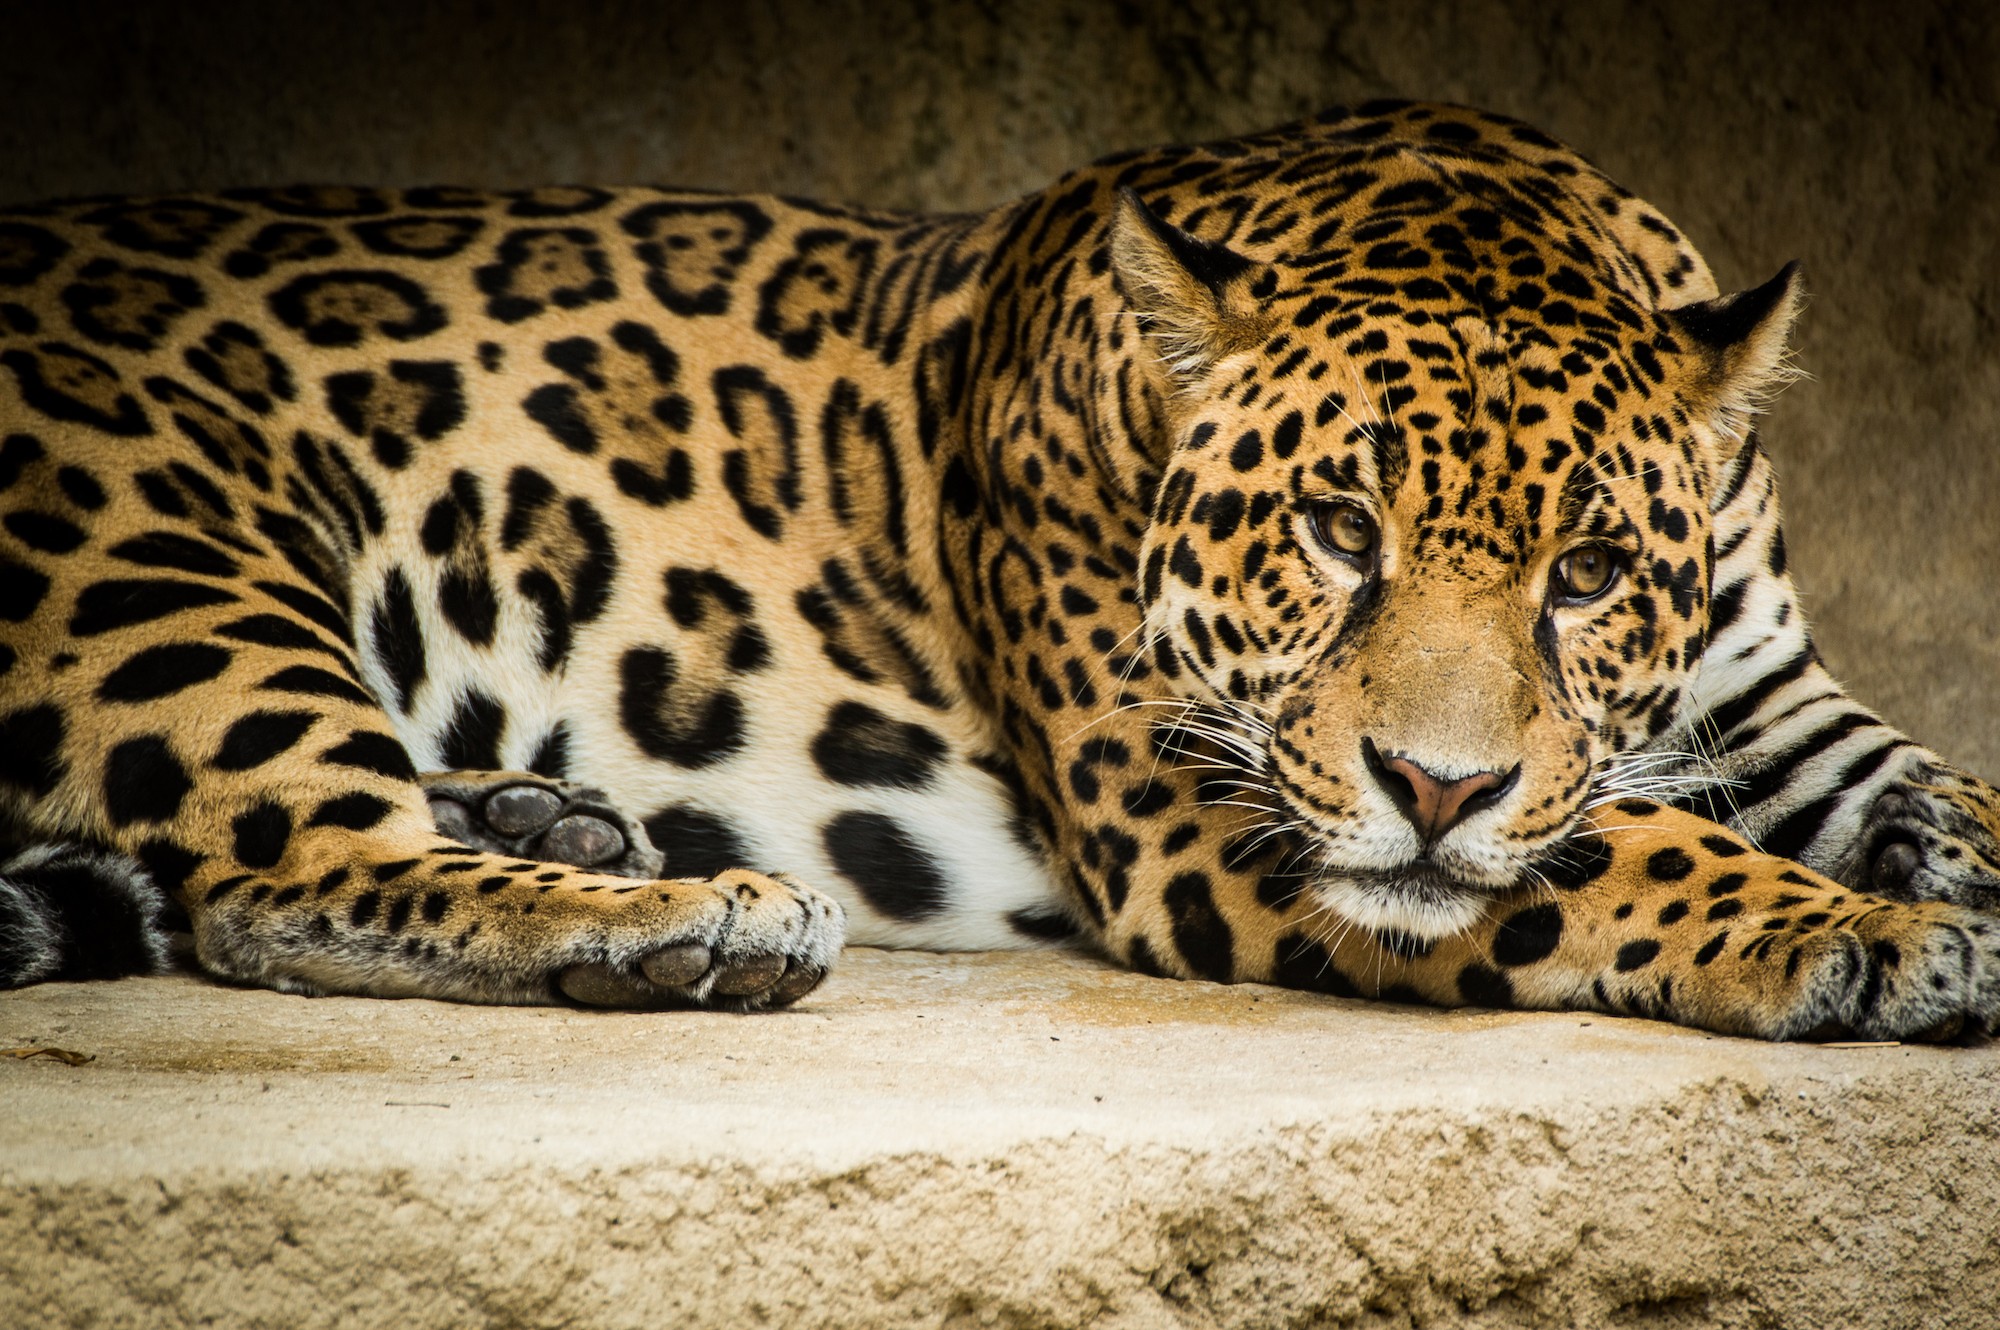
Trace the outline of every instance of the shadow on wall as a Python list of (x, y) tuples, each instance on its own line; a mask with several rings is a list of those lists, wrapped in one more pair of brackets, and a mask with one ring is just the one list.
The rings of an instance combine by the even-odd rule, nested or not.
[(1830, 664), (1899, 724), (1990, 775), (2000, 775), (2000, 269), (1991, 235), (2000, 189), (2000, 8), (1932, 1), (1755, 7), (1719, 0), (1667, 5), (1478, 0), (1431, 5), (1368, 3), (838, 0), (667, 4), (373, 0), (312, 7), (229, 0), (185, 5), (9, 6), (0, 82), (10, 93), (0, 125), (0, 201), (317, 180), (512, 185), (557, 181), (652, 182), (796, 193), (908, 208), (980, 208), (1041, 185), (1070, 165), (1121, 147), (1253, 129), (1337, 102), (1393, 94), (1473, 102), (1525, 118), (1574, 144), (1678, 220), (1705, 251), (1725, 289), (1756, 283), (1790, 257), (1803, 259), (1812, 294), (1799, 359), (1815, 377), (1780, 402), (1765, 432), (1785, 479), (1794, 556)]

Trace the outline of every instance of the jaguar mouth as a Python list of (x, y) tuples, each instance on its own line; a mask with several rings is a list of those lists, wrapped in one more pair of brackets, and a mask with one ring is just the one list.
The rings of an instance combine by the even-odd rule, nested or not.
[(1433, 863), (1418, 861), (1398, 869), (1382, 871), (1342, 871), (1325, 874), (1314, 883), (1314, 889), (1330, 909), (1380, 937), (1404, 937), (1424, 944), (1462, 932), (1476, 924), (1493, 898), (1493, 888), (1458, 879)]

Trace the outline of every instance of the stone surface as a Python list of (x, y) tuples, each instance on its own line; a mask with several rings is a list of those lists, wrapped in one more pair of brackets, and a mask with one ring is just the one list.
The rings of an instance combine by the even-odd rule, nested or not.
[(1071, 165), (1119, 147), (1253, 130), (1337, 102), (1390, 94), (1462, 100), (1522, 116), (1576, 145), (1687, 228), (1727, 286), (1755, 285), (1792, 257), (1803, 260), (1811, 293), (1798, 358), (1815, 377), (1780, 400), (1766, 434), (1783, 474), (1796, 565), (1830, 665), (1897, 723), (1989, 776), (2000, 775), (2000, 269), (1993, 232), (2000, 192), (2000, 7), (1957, 0), (1830, 0), (1810, 5), (1745, 5), (1732, 0), (1460, 0), (1456, 3), (1032, 0), (1000, 5), (942, 0), (688, 0), (351, 1), (334, 9), (211, 0), (199, 5), (23, 5), (10, 8), (1, 45), (0, 201), (323, 179), (406, 184), (666, 181), (926, 208), (981, 208), (1044, 184)]
[(0, 1047), (56, 1046), (95, 1056), (84, 1066), (0, 1057), (0, 1326), (325, 1327), (969, 1327), (1984, 1327), (2000, 1302), (2000, 1049), (1772, 1046), (1605, 1016), (1456, 1013), (1143, 978), (1064, 954), (952, 957), (855, 951), (822, 991), (783, 1015), (617, 1014), (283, 996), (177, 977), (0, 994)]

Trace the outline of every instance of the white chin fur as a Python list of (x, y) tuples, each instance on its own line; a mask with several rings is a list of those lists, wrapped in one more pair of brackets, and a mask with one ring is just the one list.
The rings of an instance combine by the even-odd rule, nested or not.
[(1398, 933), (1428, 941), (1455, 935), (1472, 927), (1483, 915), (1491, 899), (1485, 893), (1435, 877), (1414, 875), (1403, 880), (1358, 881), (1331, 875), (1316, 882), (1315, 891), (1335, 912), (1373, 933)]

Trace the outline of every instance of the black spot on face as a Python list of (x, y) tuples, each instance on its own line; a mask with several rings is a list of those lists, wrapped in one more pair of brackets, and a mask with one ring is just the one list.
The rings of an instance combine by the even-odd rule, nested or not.
[(1263, 441), (1258, 431), (1250, 430), (1242, 434), (1230, 450), (1230, 460), (1233, 468), (1241, 473), (1253, 470), (1262, 463), (1264, 452)]
[(496, 631), (499, 606), (497, 596), (483, 562), (461, 566), (456, 564), (447, 568), (439, 579), (439, 603), (443, 616), (464, 639), (475, 645), (486, 646), (492, 643)]

